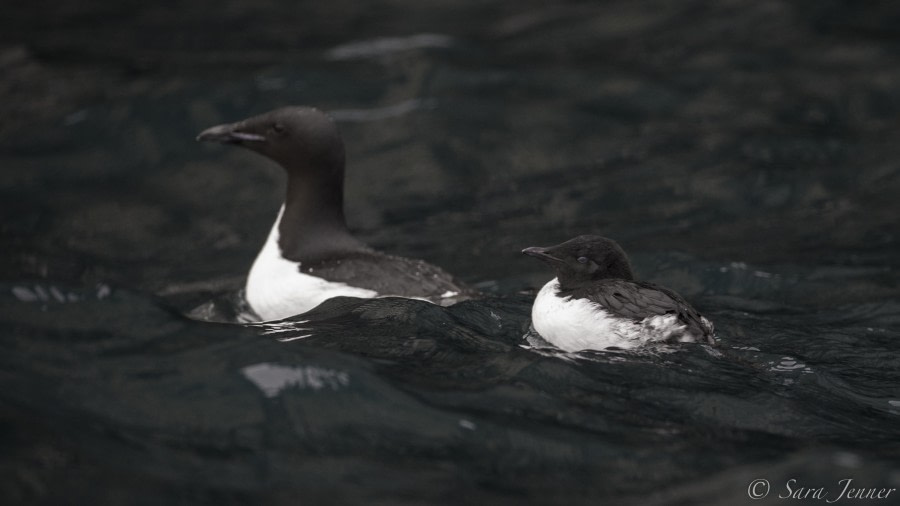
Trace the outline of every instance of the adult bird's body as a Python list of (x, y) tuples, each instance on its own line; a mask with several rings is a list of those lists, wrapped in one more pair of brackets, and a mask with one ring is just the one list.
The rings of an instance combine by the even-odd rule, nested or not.
[(276, 162), (286, 171), (288, 179), (284, 203), (265, 243), (250, 270), (245, 288), (245, 297), (253, 311), (263, 320), (281, 319), (307, 311), (325, 300), (337, 296), (371, 297), (392, 296), (419, 298), (447, 305), (471, 296), (474, 292), (439, 268), (424, 261), (388, 255), (370, 248), (351, 234), (344, 218), (343, 193), (345, 160), (343, 142), (334, 121), (320, 110), (307, 107), (285, 107), (235, 123), (215, 126), (200, 133), (197, 140), (239, 145), (256, 152)]

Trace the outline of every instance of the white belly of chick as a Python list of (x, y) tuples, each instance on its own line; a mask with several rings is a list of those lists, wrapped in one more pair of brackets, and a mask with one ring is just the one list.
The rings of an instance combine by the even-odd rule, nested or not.
[(532, 322), (535, 329), (546, 341), (563, 350), (571, 352), (585, 350), (601, 350), (613, 347), (624, 349), (634, 348), (649, 342), (664, 341), (683, 332), (686, 326), (680, 323), (675, 315), (655, 315), (637, 321), (615, 316), (597, 304), (584, 299), (577, 299), (556, 296), (559, 289), (558, 279), (554, 278), (541, 289), (536, 298), (532, 310)]

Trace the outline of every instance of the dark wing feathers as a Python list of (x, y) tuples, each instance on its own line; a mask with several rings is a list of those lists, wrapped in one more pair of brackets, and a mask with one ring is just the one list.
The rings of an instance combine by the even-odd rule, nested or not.
[[(300, 265), (301, 272), (314, 275), (329, 281), (345, 283), (349, 285), (372, 290), (381, 295), (393, 295), (409, 297), (419, 297), (436, 301), (452, 303), (473, 296), (475, 292), (439, 268), (423, 261), (388, 255), (373, 251), (364, 251), (345, 256), (340, 259), (322, 261)], [(456, 292), (458, 297), (441, 298), (448, 292)]]
[(708, 337), (713, 331), (703, 322), (701, 314), (679, 295), (669, 289), (645, 282), (634, 282), (618, 279), (607, 279), (596, 283), (587, 288), (573, 291), (571, 295), (577, 298), (585, 298), (600, 305), (615, 315), (638, 321), (656, 315), (675, 314), (687, 326), (689, 331), (700, 336)]

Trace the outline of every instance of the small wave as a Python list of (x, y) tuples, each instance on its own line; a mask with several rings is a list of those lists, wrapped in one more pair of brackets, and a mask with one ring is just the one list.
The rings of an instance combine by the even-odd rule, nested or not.
[[(30, 303), (44, 303), (48, 302), (65, 303), (72, 303), (81, 301), (85, 297), (84, 293), (80, 294), (70, 290), (51, 285), (44, 286), (39, 284), (21, 285), (13, 286), (10, 290), (14, 297), (21, 302)], [(101, 284), (96, 285), (95, 289), (91, 295), (98, 300), (102, 300), (108, 297), (111, 292), (111, 288), (107, 284)]]
[(386, 107), (367, 109), (345, 109), (330, 111), (330, 115), (337, 121), (350, 122), (366, 122), (375, 121), (402, 116), (414, 111), (421, 110), (434, 109), (436, 102), (434, 99), (410, 99)]
[(328, 60), (344, 60), (375, 57), (393, 53), (418, 49), (437, 48), (446, 48), (455, 45), (454, 39), (446, 35), (425, 33), (404, 37), (383, 37), (360, 41), (351, 42), (337, 46), (327, 51), (325, 55)]

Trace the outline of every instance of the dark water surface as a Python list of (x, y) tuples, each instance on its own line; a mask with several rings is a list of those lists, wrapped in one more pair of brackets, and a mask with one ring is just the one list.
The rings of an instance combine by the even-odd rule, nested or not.
[[(855, 502), (840, 494), (848, 478), (854, 487), (900, 490), (900, 199), (900, 8), (889, 2), (665, 2), (408, 4), (400, 2), (300, 6), (232, 1), (178, 7), (94, 2), (49, 7), (33, 4), (10, 7), (0, 26), (0, 165), (0, 340), (0, 491), (4, 504), (787, 504), (788, 486), (824, 489), (837, 504), (900, 504), (900, 493)], [(288, 104), (315, 104), (337, 117), (348, 147), (347, 214), (353, 230), (379, 250), (430, 260), (485, 291), (488, 297), (446, 308), (404, 299), (335, 299), (285, 325), (243, 326), (192, 321), (181, 314), (196, 304), (240, 286), (280, 204), (283, 176), (250, 152), (194, 143), (200, 129)], [(583, 232), (616, 238), (632, 256), (638, 276), (680, 291), (716, 324), (720, 346), (673, 346), (626, 352), (568, 354), (530, 347), (525, 340), (533, 291), (551, 277), (542, 265), (517, 253), (525, 246), (553, 244)], [(771, 486), (767, 500), (751, 501), (747, 491), (765, 491), (758, 478)]]

